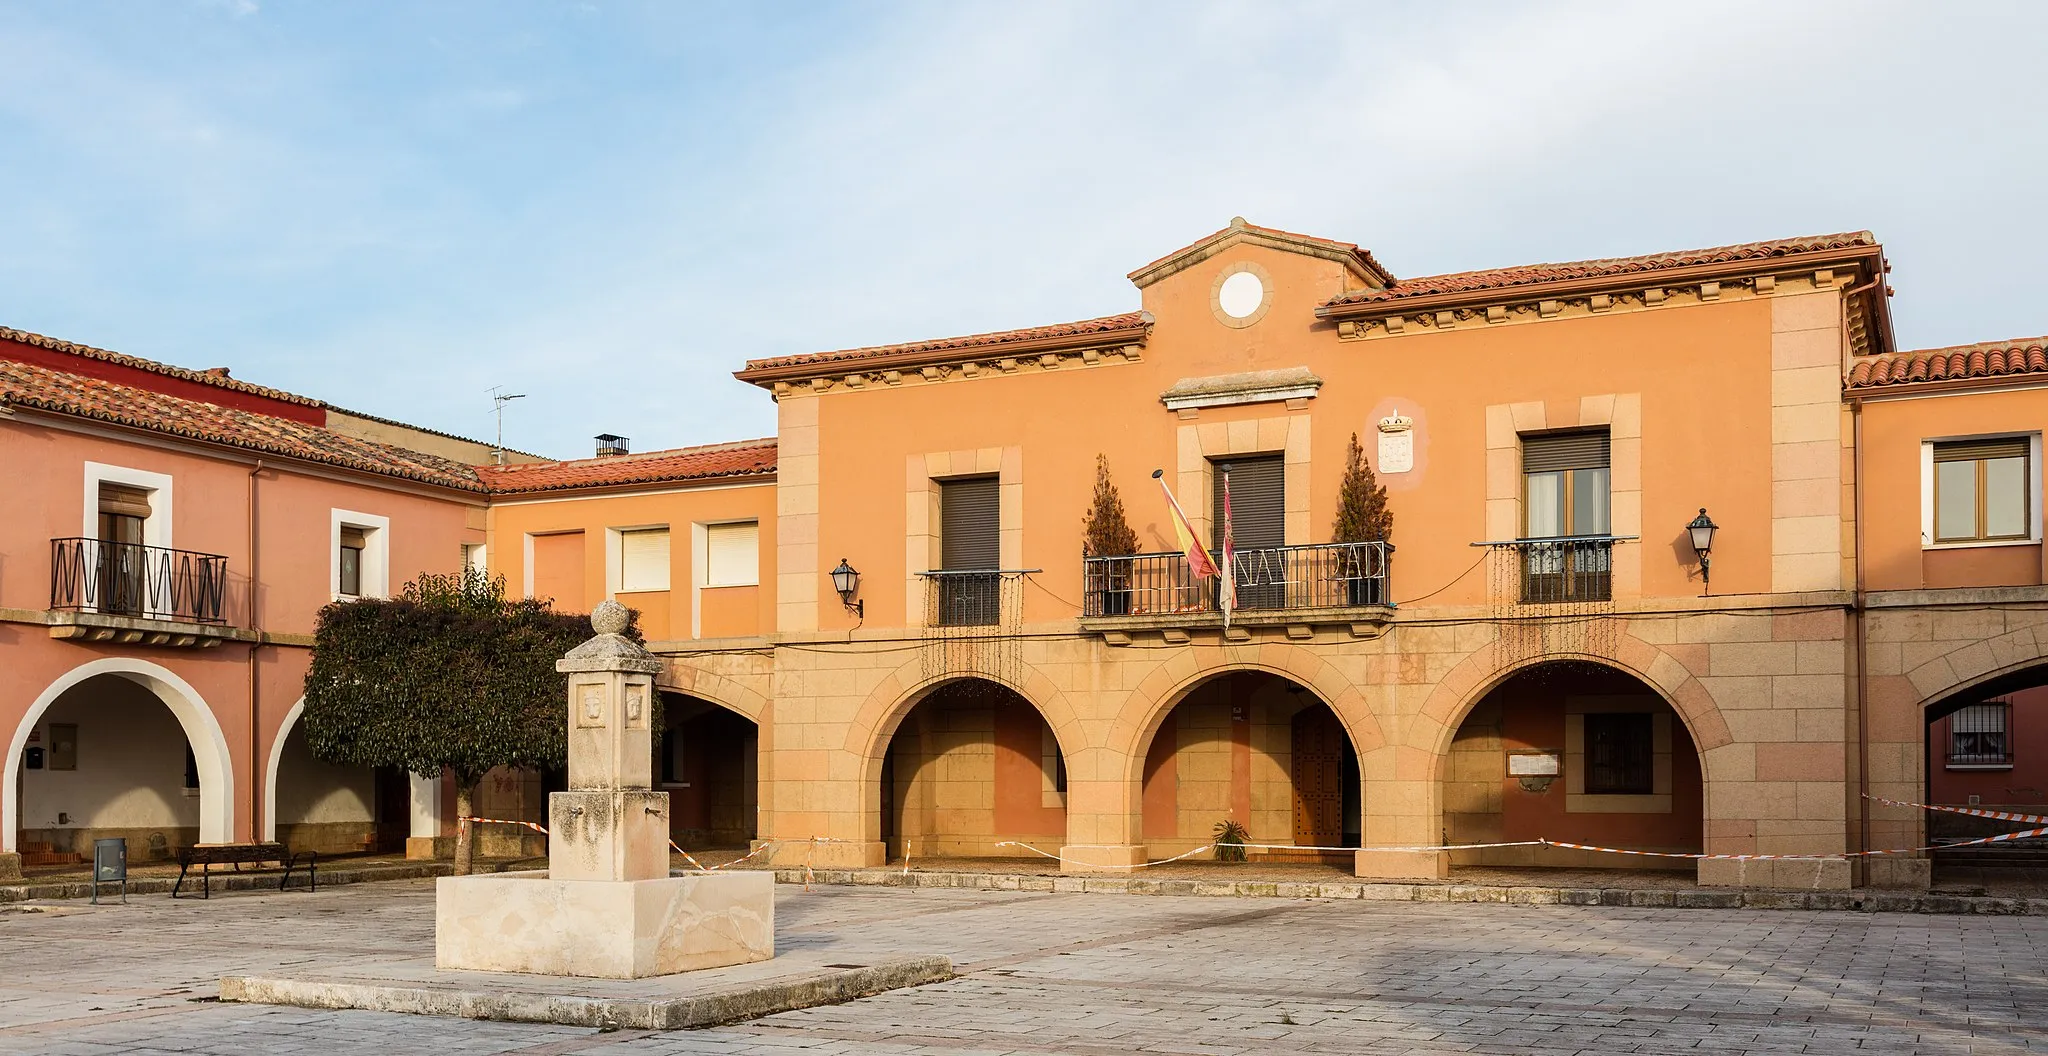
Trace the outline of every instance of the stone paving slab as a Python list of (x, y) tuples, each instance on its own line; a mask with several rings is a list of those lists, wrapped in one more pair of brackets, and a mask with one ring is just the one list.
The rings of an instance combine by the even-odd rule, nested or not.
[(873, 995), (895, 988), (943, 981), (954, 976), (952, 961), (944, 956), (886, 957), (873, 964), (827, 963), (828, 953), (803, 951), (764, 962), (637, 980), (613, 980), (436, 970), (430, 956), (361, 964), (345, 975), (223, 976), (219, 984), (219, 1000), (325, 1009), (353, 1009), (604, 1028), (671, 1029), (700, 1028)]
[(776, 880), (784, 884), (1195, 897), (1358, 900), (1381, 902), (1470, 903), (1699, 909), (1751, 909), (2003, 916), (2048, 916), (2048, 898), (1970, 896), (1871, 889), (1845, 891), (1690, 888), (1597, 888), (1416, 882), (1412, 883), (1201, 879), (1157, 879), (1115, 876), (1060, 876), (982, 872), (931, 872), (890, 869), (809, 870), (777, 869)]
[(1317, 1056), (1328, 1053), (1590, 1056), (1616, 1053), (2010, 1055), (2048, 1052), (2048, 917), (2021, 917), (1314, 899), (1187, 897), (1107, 898), (1051, 892), (777, 885), (777, 946), (789, 955), (871, 965), (917, 950), (951, 958), (956, 978), (706, 1029), (653, 1031), (217, 1002), (221, 976), (348, 976), (376, 964), (424, 956), (432, 935), (432, 883), (405, 882), (199, 902), (147, 899), (125, 906), (52, 905), (47, 912), (0, 912), (0, 1053), (42, 1056), (457, 1053), (478, 1056), (686, 1056), (763, 1053), (784, 1056), (975, 1056), (986, 1054)]

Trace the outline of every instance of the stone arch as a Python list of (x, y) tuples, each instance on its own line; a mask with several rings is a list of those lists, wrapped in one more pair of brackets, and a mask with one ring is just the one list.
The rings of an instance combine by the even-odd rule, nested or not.
[(1028, 702), (1050, 726), (1070, 775), (1077, 777), (1077, 761), (1089, 749), (1070, 699), (1042, 673), (1031, 669), (1021, 685), (993, 673), (972, 669), (949, 671), (937, 676), (925, 676), (923, 661), (912, 661), (901, 666), (868, 693), (849, 728), (844, 747), (857, 761), (865, 841), (881, 839), (881, 780), (883, 763), (892, 740), (902, 722), (919, 703), (944, 684), (977, 678), (1006, 688)]
[(1658, 694), (1682, 720), (1702, 760), (1703, 781), (1712, 786), (1714, 750), (1734, 740), (1714, 698), (1682, 662), (1640, 639), (1621, 634), (1612, 653), (1557, 652), (1525, 657), (1501, 657), (1498, 639), (1475, 651), (1453, 668), (1436, 686), (1411, 725), (1396, 768), (1402, 775), (1437, 783), (1459, 725), (1487, 694), (1518, 673), (1552, 661), (1577, 661), (1599, 665), (1633, 676)]
[(267, 757), (263, 786), (262, 831), (258, 837), (266, 842), (275, 841), (277, 818), (276, 798), (278, 777), (285, 743), (304, 711), (305, 699), (302, 695), (288, 710), (271, 742)]
[(1922, 712), (1953, 697), (2020, 675), (2032, 669), (2048, 667), (2048, 625), (2032, 625), (1958, 647), (1918, 665), (1905, 674), (1917, 697)]
[[(200, 842), (227, 843), (234, 839), (234, 775), (229, 745), (213, 712), (198, 691), (178, 675), (157, 664), (133, 657), (106, 657), (87, 662), (57, 678), (31, 704), (14, 731), (4, 760), (9, 782), (18, 771), (31, 728), (63, 693), (91, 678), (106, 674), (121, 677), (148, 690), (174, 714), (192, 750), (200, 782)], [(19, 798), (11, 794), (0, 798), (0, 851), (19, 851)]]
[(708, 701), (753, 721), (757, 726), (762, 725), (769, 709), (769, 701), (764, 695), (732, 677), (669, 659), (655, 682), (657, 690), (680, 693)]
[(1124, 756), (1124, 781), (1132, 800), (1130, 810), (1138, 810), (1146, 755), (1154, 736), (1169, 714), (1195, 688), (1215, 678), (1238, 672), (1265, 673), (1290, 681), (1308, 690), (1336, 714), (1360, 759), (1386, 742), (1377, 718), (1360, 689), (1334, 665), (1307, 649), (1282, 642), (1236, 648), (1224, 647), (1220, 663), (1202, 665), (1190, 651), (1183, 651), (1147, 675), (1129, 695), (1112, 727), (1110, 743)]

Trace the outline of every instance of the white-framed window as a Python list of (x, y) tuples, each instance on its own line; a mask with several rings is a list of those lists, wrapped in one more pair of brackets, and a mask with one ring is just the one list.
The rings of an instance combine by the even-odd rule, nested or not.
[(617, 586), (615, 592), (665, 591), (670, 589), (671, 548), (669, 527), (658, 527), (617, 530)]
[(1922, 544), (1926, 548), (2001, 545), (2039, 542), (2042, 536), (2041, 463), (2041, 436), (2037, 433), (1932, 439), (1922, 443)]
[(331, 592), (335, 600), (351, 600), (364, 597), (381, 598), (389, 596), (389, 517), (334, 508), (331, 512), (331, 534), (329, 547)]
[(705, 557), (702, 586), (710, 587), (746, 586), (759, 584), (759, 566), (758, 521), (705, 524)]
[(138, 524), (121, 524), (120, 530), (139, 528), (139, 539), (125, 540), (156, 547), (172, 548), (173, 481), (171, 475), (88, 461), (84, 463), (84, 513), (81, 538), (103, 539), (103, 513), (110, 511), (138, 518)]
[(480, 573), (488, 572), (486, 544), (461, 543), (461, 568), (471, 570)]

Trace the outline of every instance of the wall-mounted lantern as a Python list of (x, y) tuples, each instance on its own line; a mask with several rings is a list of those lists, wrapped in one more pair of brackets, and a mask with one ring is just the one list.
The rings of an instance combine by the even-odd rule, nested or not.
[(1686, 526), (1690, 536), (1690, 542), (1699, 560), (1702, 576), (1703, 594), (1709, 582), (1709, 554), (1712, 548), (1714, 534), (1718, 526), (1708, 516), (1706, 509), (1701, 507), (1698, 515)]
[(859, 619), (864, 619), (864, 601), (856, 601), (852, 598), (858, 588), (860, 574), (850, 565), (846, 559), (842, 558), (837, 567), (830, 572), (831, 579), (845, 609)]

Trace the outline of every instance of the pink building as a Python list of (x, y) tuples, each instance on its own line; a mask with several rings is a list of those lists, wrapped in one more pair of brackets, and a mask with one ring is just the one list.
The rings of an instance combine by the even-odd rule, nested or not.
[(489, 461), (489, 448), (235, 380), (224, 370), (187, 370), (18, 331), (0, 329), (0, 463), (10, 515), (0, 523), (0, 721), (8, 780), (0, 801), (0, 873), (89, 854), (93, 837), (126, 836), (131, 857), (144, 861), (192, 843), (278, 838), (326, 852), (402, 847), (407, 836), (440, 834), (440, 798), (431, 786), (403, 774), (345, 770), (314, 760), (295, 730), (316, 611), (339, 597), (380, 595), (423, 571), (450, 571), (483, 557), (485, 498), (472, 464)]

